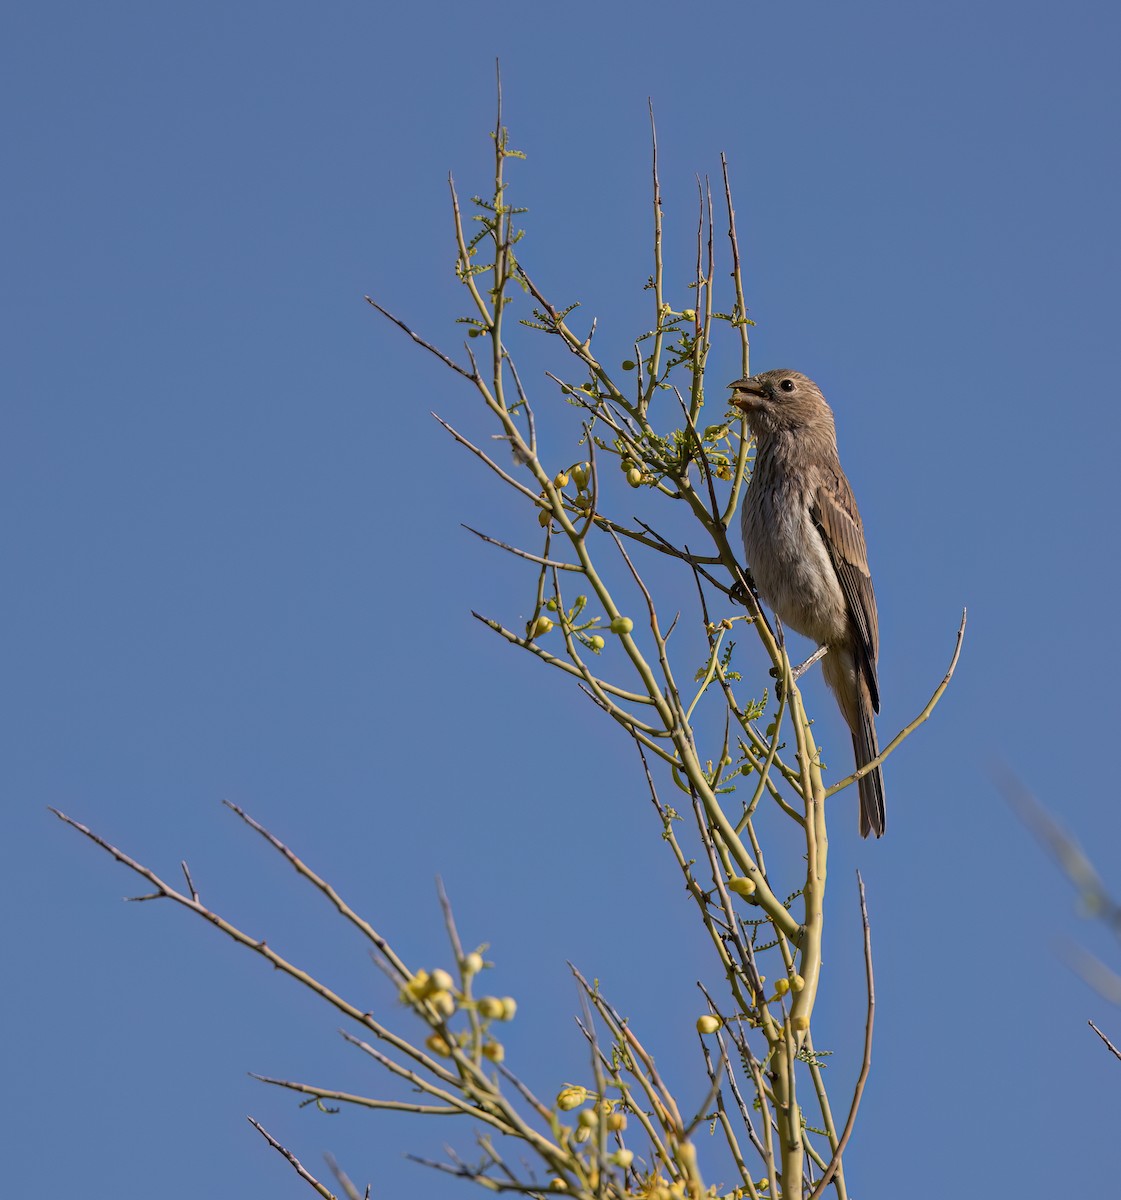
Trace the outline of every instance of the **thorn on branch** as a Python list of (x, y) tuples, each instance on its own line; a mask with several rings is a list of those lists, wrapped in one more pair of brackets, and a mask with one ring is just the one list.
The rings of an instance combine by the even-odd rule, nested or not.
[(199, 894), (193, 883), (187, 862), (184, 860), (179, 863), (192, 898), (197, 903), (199, 900)]

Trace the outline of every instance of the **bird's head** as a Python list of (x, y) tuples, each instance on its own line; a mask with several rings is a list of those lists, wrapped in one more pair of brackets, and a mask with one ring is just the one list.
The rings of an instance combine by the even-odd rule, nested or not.
[(733, 392), (731, 403), (745, 415), (752, 432), (757, 437), (779, 432), (818, 428), (824, 417), (832, 427), (832, 414), (820, 390), (814, 382), (799, 372), (779, 369), (765, 372), (735, 381), (729, 385)]

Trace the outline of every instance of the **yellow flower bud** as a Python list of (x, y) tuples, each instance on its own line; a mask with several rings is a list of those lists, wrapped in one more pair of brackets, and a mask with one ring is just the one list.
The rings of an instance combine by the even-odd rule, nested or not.
[(440, 1056), (447, 1057), (451, 1056), (451, 1049), (448, 1042), (444, 1037), (438, 1034), (432, 1034), (425, 1040), (425, 1046), (433, 1053)]
[(552, 620), (542, 614), (536, 620), (531, 628), (530, 637), (532, 639), (542, 636), (550, 632), (554, 626)]
[(584, 1087), (577, 1085), (569, 1085), (562, 1089), (556, 1097), (557, 1108), (562, 1111), (571, 1111), (584, 1103), (587, 1098), (587, 1092)]
[(572, 471), (572, 477), (578, 489), (583, 490), (587, 485), (589, 476), (587, 464), (576, 464)]
[(402, 988), (400, 992), (400, 997), (403, 1001), (412, 1002), (425, 998), (433, 991), (432, 982), (428, 972), (422, 969), (416, 972), (413, 976)]
[(584, 1128), (592, 1128), (598, 1123), (598, 1116), (595, 1110), (590, 1108), (584, 1108), (579, 1113), (577, 1119), (578, 1126)]
[(611, 632), (620, 635), (629, 634), (634, 628), (633, 622), (630, 618), (623, 616), (618, 616), (613, 619), (610, 626)]
[(800, 992), (805, 987), (805, 979), (799, 974), (795, 974), (790, 981), (791, 990), (795, 992)]
[(477, 974), (483, 970), (485, 965), (483, 958), (478, 952), (472, 952), (464, 957), (463, 968), (465, 973), (469, 975), (473, 975)]
[(561, 471), (554, 478), (553, 483), (556, 488), (561, 489), (565, 488), (569, 482), (569, 476), (567, 472)]
[(549, 1188), (556, 1191), (566, 1191), (568, 1186), (567, 1183), (563, 1178), (555, 1177), (549, 1181)]
[(693, 320), (696, 316), (695, 310), (690, 309), (682, 310), (681, 316), (688, 320)]
[(430, 988), (432, 992), (441, 991), (447, 991), (453, 988), (454, 984), (452, 977), (446, 970), (441, 969), (437, 969), (430, 975)]
[(735, 877), (728, 880), (726, 885), (729, 891), (741, 896), (750, 896), (756, 891), (756, 885), (754, 881), (747, 877)]
[(513, 998), (508, 996), (501, 999), (502, 1011), (501, 1015), (499, 1019), (506, 1021), (512, 1020), (516, 1014), (517, 1006), (517, 1001)]
[(711, 1034), (717, 1032), (722, 1026), (722, 1022), (720, 1018), (712, 1014), (706, 1014), (699, 1017), (696, 1022), (696, 1027), (699, 1033), (704, 1034)]
[(443, 1017), (451, 1017), (456, 1012), (456, 1002), (453, 994), (449, 991), (438, 991), (428, 998), (430, 1002)]
[(505, 1052), (502, 1044), (494, 1041), (486, 1041), (482, 1047), (482, 1054), (489, 1060), (495, 1062), (501, 1062), (504, 1060)]
[(606, 1125), (609, 1130), (615, 1132), (624, 1130), (627, 1126), (627, 1118), (625, 1114), (620, 1112), (613, 1112), (606, 1118)]
[(497, 997), (487, 996), (478, 1000), (477, 1007), (479, 1014), (485, 1018), (492, 1019), (501, 1019), (503, 1012), (503, 1001)]
[(628, 1149), (620, 1149), (610, 1156), (610, 1160), (620, 1167), (625, 1169), (630, 1167), (633, 1162), (634, 1156), (634, 1152)]
[(544, 527), (548, 525), (552, 518), (551, 512), (547, 509), (542, 508), (538, 514), (538, 522), (540, 526)]
[(779, 996), (784, 996), (790, 989), (790, 984), (788, 978), (782, 977), (777, 980), (775, 985), (776, 991)]
[(633, 467), (627, 471), (626, 477), (628, 484), (632, 487), (636, 487), (640, 486), (643, 480), (643, 472), (636, 467)]
[(592, 647), (597, 650), (602, 650), (605, 645), (605, 641), (603, 637), (599, 635), (590, 635), (589, 640)]

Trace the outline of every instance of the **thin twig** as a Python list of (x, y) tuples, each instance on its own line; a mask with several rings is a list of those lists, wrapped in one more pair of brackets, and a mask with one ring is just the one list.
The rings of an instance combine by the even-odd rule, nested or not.
[(1018, 816), (1055, 860), (1063, 872), (1077, 889), (1085, 910), (1106, 923), (1116, 935), (1121, 936), (1121, 905), (1110, 895), (1093, 864), (1081, 847), (1054, 819), (1047, 810), (1011, 771), (1002, 771), (999, 782), (1006, 799)]
[(529, 447), (531, 455), (536, 456), (537, 450), (536, 430), (534, 414), (527, 395), (522, 383), (513, 358), (507, 355), (506, 361), (514, 380), (519, 399), (519, 403), (526, 413), (529, 433)]
[(566, 571), (581, 572), (582, 568), (578, 565), (558, 561), (539, 556), (489, 536), (464, 523), (460, 523), (462, 527), (475, 535), (485, 542), (519, 557), (544, 566)]
[(402, 330), (414, 341), (432, 354), (453, 370), (470, 381), (476, 382), (478, 378), (477, 372), (473, 374), (463, 368), (434, 346), (421, 337), (404, 322), (367, 295), (365, 299), (372, 307)]
[(337, 1196), (316, 1179), (304, 1168), (295, 1155), (269, 1134), (253, 1117), (249, 1116), (247, 1120), (265, 1139), (268, 1143), (290, 1163), (299, 1176), (307, 1182), (325, 1200), (337, 1200)]
[(884, 762), (895, 749), (921, 725), (928, 719), (948, 686), (958, 663), (966, 626), (967, 610), (963, 609), (963, 613), (957, 634), (955, 646), (949, 667), (927, 704), (917, 717), (901, 730), (880, 754), (851, 774), (825, 790), (824, 795), (826, 799), (859, 780)]
[(352, 1093), (269, 1077), (250, 1072), (250, 1076), (260, 1082), (319, 1099), (328, 1100), (371, 1109), (414, 1112), (429, 1115), (450, 1116), (463, 1115), (486, 1117), (470, 1106), (444, 1106), (424, 1105), (413, 1102), (380, 1100)]
[[(289, 862), (298, 873), (310, 882), (329, 899), (339, 913), (363, 933), (377, 948), (393, 968), (398, 977), (398, 982), (411, 980), (412, 973), (387, 942), (365, 919), (361, 917), (344, 901), (335, 888), (304, 863), (290, 848), (233, 802), (224, 799), (223, 804), (260, 835)], [(192, 888), (193, 899), (197, 901), (198, 897)]]
[[(348, 1200), (363, 1200), (355, 1186), (336, 1161), (331, 1154), (324, 1154), (325, 1161)], [(369, 1200), (370, 1190), (369, 1185), (364, 1196)]]
[[(585, 675), (579, 669), (566, 661), (543, 650), (536, 644), (506, 628), (495, 620), (472, 610), (472, 616), (508, 641), (531, 652), (548, 664), (583, 679)], [(650, 705), (654, 702), (647, 696), (630, 692), (600, 680), (597, 685), (604, 691), (630, 703)]]
[(1121, 976), (1084, 948), (1076, 944), (1060, 943), (1058, 949), (1070, 968), (1074, 971), (1105, 1000), (1112, 1004), (1121, 1006)]
[(648, 408), (661, 373), (660, 362), (664, 334), (663, 291), (662, 204), (658, 164), (658, 152), (657, 135), (652, 100), (648, 100), (651, 141), (651, 158), (654, 243), (653, 247), (654, 269), (652, 280), (652, 288), (655, 311), (655, 332), (650, 355), (650, 369), (646, 392), (640, 401), (643, 415)]
[(442, 427), (450, 433), (456, 441), (474, 454), (493, 470), (499, 477), (526, 497), (537, 507), (549, 507), (542, 504), (541, 498), (530, 489), (515, 479), (493, 461), (487, 454), (435, 413), (432, 415)]
[(436, 881), (437, 894), (449, 939), (457, 963), (463, 962), (464, 957), (463, 947), (454, 918), (453, 910), (441, 877), (437, 876)]
[(1121, 1059), (1121, 1052), (1110, 1040), (1096, 1025), (1093, 1020), (1089, 1020), (1088, 1024), (1094, 1031), (1116, 1058)]

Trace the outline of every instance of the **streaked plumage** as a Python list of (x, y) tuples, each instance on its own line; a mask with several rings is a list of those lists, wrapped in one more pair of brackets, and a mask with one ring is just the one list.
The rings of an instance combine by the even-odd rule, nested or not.
[[(816, 384), (798, 372), (777, 369), (733, 383), (733, 404), (744, 412), (757, 444), (754, 471), (742, 506), (741, 523), (748, 564), (760, 594), (785, 625), (829, 648), (822, 664), (824, 678), (836, 697), (852, 734), (857, 767), (863, 766), (879, 754), (874, 718), (880, 707), (877, 672), (878, 620), (861, 519), (848, 481), (840, 465), (832, 412)], [(859, 780), (862, 836), (882, 836), (885, 826), (884, 789), (880, 766)]]

